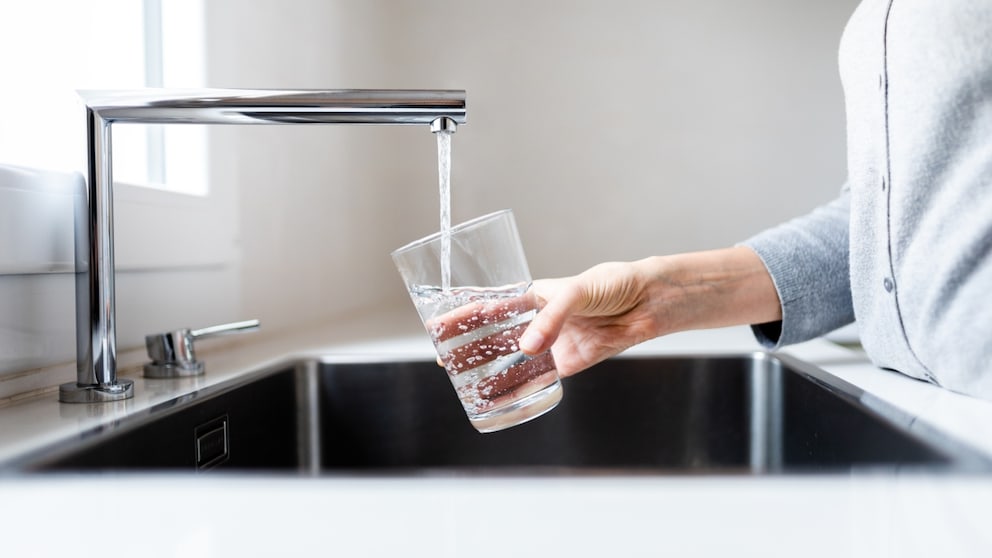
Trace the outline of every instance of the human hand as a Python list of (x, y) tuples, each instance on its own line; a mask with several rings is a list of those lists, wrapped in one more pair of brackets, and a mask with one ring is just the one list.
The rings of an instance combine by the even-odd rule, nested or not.
[(598, 265), (576, 276), (567, 278), (539, 280), (534, 282), (532, 289), (542, 307), (520, 339), (520, 347), (527, 355), (537, 355), (551, 348), (560, 376), (568, 376), (574, 374), (643, 341), (656, 337), (660, 333), (656, 305), (649, 297), (650, 278), (643, 273), (643, 267), (638, 262), (628, 263), (613, 262)]
[(633, 262), (600, 264), (574, 277), (535, 281), (532, 288), (542, 308), (521, 337), (519, 343), (521, 350), (528, 355), (537, 355), (551, 348), (561, 377), (572, 375), (644, 341), (676, 331), (770, 322), (781, 319), (781, 305), (773, 282), (760, 258), (746, 246), (649, 258)]
[[(638, 262), (600, 264), (574, 277), (535, 281), (526, 295), (514, 299), (466, 304), (430, 321), (427, 325), (436, 343), (474, 328), (506, 319), (511, 312), (525, 311), (536, 307), (541, 308), (518, 340), (519, 350), (532, 357), (552, 349), (559, 375), (567, 376), (583, 370), (640, 342), (656, 336), (655, 316), (648, 308), (645, 287), (648, 281), (639, 271)], [(458, 370), (458, 354), (447, 353), (437, 359), (439, 365)]]

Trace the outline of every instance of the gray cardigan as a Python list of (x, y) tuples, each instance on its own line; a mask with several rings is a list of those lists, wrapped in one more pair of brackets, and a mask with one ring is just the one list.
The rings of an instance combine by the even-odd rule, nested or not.
[(964, 393), (992, 399), (992, 0), (862, 0), (845, 29), (840, 48), (840, 67), (846, 102), (848, 138), (848, 180), (838, 199), (810, 214), (757, 235), (744, 243), (759, 254), (774, 280), (782, 305), (782, 322), (753, 327), (764, 345), (775, 348), (815, 337), (856, 319), (865, 349), (875, 364)]

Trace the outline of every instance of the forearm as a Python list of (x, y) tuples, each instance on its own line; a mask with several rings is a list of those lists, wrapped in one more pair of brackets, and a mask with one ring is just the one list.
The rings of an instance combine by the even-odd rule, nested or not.
[(782, 317), (777, 292), (760, 258), (747, 247), (736, 247), (727, 249), (648, 258), (633, 262), (612, 262), (597, 265), (574, 277), (538, 281), (534, 283), (535, 296), (545, 303), (518, 342), (525, 354), (536, 355), (554, 347), (554, 354), (560, 375), (568, 376), (644, 341), (676, 331), (776, 321)]
[(655, 316), (657, 335), (663, 335), (677, 331), (772, 322), (782, 318), (781, 306), (775, 286), (762, 261), (750, 248), (740, 246), (731, 248), (648, 258), (632, 263), (645, 289), (644, 303), (650, 306), (650, 312)]

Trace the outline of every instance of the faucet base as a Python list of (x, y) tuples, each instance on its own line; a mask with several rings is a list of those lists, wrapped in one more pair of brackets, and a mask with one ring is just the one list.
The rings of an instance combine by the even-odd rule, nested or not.
[(143, 368), (145, 378), (152, 378), (157, 379), (187, 377), (203, 375), (205, 371), (205, 365), (201, 362), (194, 361), (182, 364), (163, 363), (161, 364), (155, 362), (145, 364)]
[(99, 403), (132, 398), (134, 394), (133, 381), (125, 379), (118, 379), (116, 383), (108, 386), (80, 386), (74, 382), (61, 384), (59, 390), (59, 401), (65, 403)]

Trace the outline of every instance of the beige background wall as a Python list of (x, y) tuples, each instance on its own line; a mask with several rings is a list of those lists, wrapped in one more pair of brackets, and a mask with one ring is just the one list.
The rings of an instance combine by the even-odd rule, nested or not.
[[(210, 85), (235, 87), (396, 88), (463, 88), (468, 91), (469, 123), (458, 131), (453, 144), (453, 214), (456, 221), (508, 206), (515, 210), (534, 276), (572, 274), (600, 261), (727, 245), (832, 198), (845, 177), (843, 107), (835, 54), (843, 25), (856, 2), (817, 0), (559, 2), (434, 0), (424, 1), (225, 0), (209, 2)], [(215, 179), (235, 181), (239, 192), (244, 315), (258, 315), (273, 327), (307, 323), (387, 304), (409, 304), (388, 258), (389, 250), (438, 228), (435, 147), (427, 129), (374, 127), (256, 128), (221, 129), (213, 145), (229, 168), (214, 172)]]

